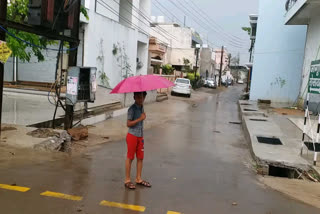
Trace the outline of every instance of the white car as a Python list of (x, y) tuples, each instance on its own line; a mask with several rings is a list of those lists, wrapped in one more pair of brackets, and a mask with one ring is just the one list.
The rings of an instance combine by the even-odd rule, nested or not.
[(238, 80), (238, 84), (244, 84), (244, 81), (242, 80)]
[(175, 86), (172, 88), (171, 95), (177, 94), (181, 94), (186, 95), (189, 97), (191, 97), (191, 84), (189, 79), (181, 78), (179, 78), (175, 80)]

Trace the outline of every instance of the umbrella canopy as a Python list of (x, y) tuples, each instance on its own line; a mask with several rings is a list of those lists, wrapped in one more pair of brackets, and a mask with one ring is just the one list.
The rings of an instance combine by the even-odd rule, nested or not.
[(174, 86), (174, 84), (168, 80), (160, 76), (152, 75), (142, 75), (138, 76), (135, 76), (127, 78), (120, 82), (111, 92), (111, 94), (127, 93), (138, 92), (149, 91), (158, 89), (163, 88), (168, 88), (172, 86)]

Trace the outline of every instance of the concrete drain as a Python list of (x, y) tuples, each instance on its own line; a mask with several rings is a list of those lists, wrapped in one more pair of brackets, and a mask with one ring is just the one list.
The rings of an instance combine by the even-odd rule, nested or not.
[(253, 112), (258, 110), (245, 108), (244, 111), (252, 111)]
[(258, 142), (260, 143), (272, 145), (283, 145), (280, 139), (278, 138), (272, 137), (274, 138), (264, 137), (257, 137)]
[(299, 178), (299, 175), (296, 170), (287, 168), (272, 166), (273, 165), (269, 165), (269, 176), (280, 177), (286, 178), (295, 179)]
[(247, 105), (245, 106), (253, 105), (248, 103), (247, 103), (243, 103), (239, 105)]
[(252, 118), (254, 119), (249, 119), (250, 121), (254, 121), (265, 122), (268, 120), (264, 119), (258, 119)]
[(315, 149), (316, 152), (320, 152), (320, 144), (318, 143), (313, 144), (313, 142), (304, 142), (304, 143), (308, 149), (310, 151), (314, 151)]

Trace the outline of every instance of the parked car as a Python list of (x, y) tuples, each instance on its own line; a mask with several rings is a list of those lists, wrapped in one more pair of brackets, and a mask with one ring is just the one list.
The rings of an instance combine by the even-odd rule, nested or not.
[(208, 79), (207, 82), (207, 87), (212, 88), (216, 88), (217, 86), (216, 81), (215, 83), (214, 79)]
[(238, 80), (238, 84), (244, 84), (244, 81), (242, 80)]
[(175, 86), (172, 88), (171, 95), (179, 94), (188, 95), (186, 96), (191, 97), (191, 84), (189, 79), (181, 78), (179, 78), (175, 80)]

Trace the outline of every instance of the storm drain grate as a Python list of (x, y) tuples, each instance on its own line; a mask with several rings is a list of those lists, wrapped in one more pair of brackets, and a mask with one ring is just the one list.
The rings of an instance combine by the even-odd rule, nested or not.
[(266, 122), (268, 120), (264, 119), (248, 119), (252, 121)]
[(283, 145), (280, 139), (278, 138), (261, 137), (257, 137), (258, 142), (260, 143), (274, 145)]
[(313, 142), (304, 142), (304, 143), (308, 149), (310, 151), (314, 151), (314, 146), (316, 151), (316, 152), (320, 152), (320, 144), (318, 143), (313, 144)]
[(251, 109), (245, 108), (244, 111), (258, 111), (254, 109)]
[(295, 170), (281, 167), (273, 166), (269, 165), (269, 176), (280, 177), (294, 179), (299, 177), (298, 173)]

